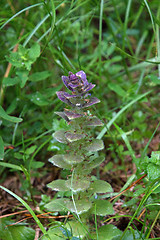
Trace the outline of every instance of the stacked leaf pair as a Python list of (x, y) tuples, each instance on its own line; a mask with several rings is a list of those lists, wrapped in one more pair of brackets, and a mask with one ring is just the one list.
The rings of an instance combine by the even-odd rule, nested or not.
[(47, 185), (55, 191), (70, 191), (72, 198), (63, 198), (54, 200), (46, 206), (49, 210), (56, 211), (68, 210), (79, 215), (87, 212), (91, 214), (95, 214), (95, 204), (97, 205), (96, 214), (101, 215), (112, 214), (113, 210), (111, 204), (105, 200), (98, 200), (95, 197), (97, 193), (102, 193), (111, 192), (112, 190), (111, 186), (106, 181), (98, 180), (90, 176), (92, 169), (100, 165), (104, 161), (104, 157), (98, 156), (98, 151), (103, 149), (104, 147), (103, 141), (99, 139), (95, 139), (91, 134), (92, 128), (97, 126), (101, 126), (104, 124), (95, 116), (91, 115), (89, 111), (84, 112), (84, 108), (87, 108), (99, 102), (99, 99), (91, 96), (88, 92), (96, 86), (88, 82), (84, 71), (80, 71), (75, 74), (69, 71), (69, 76), (62, 76), (63, 83), (72, 93), (72, 94), (62, 91), (57, 92), (58, 98), (71, 107), (61, 112), (55, 112), (60, 116), (65, 119), (70, 126), (70, 130), (59, 130), (54, 133), (54, 138), (59, 142), (67, 144), (67, 153), (53, 156), (49, 161), (56, 166), (65, 169), (71, 170), (71, 175), (69, 179), (65, 180), (56, 180)]

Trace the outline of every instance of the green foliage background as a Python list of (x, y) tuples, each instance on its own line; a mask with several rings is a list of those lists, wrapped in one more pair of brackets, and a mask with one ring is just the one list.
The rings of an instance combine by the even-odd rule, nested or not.
[[(141, 171), (145, 171), (149, 176), (149, 180), (154, 181), (154, 172), (159, 176), (159, 156), (153, 164), (151, 151), (159, 151), (157, 140), (153, 145), (149, 144), (159, 132), (159, 109), (160, 59), (159, 28), (160, 6), (159, 1), (135, 0), (126, 0), (122, 1), (116, 0), (107, 1), (103, 0), (39, 1), (32, 0), (28, 1), (1, 0), (0, 5), (0, 105), (0, 165), (1, 185), (7, 178), (8, 174), (12, 175), (14, 171), (18, 171), (21, 186), (20, 190), (27, 200), (33, 200), (37, 190), (31, 185), (31, 177), (42, 178), (48, 174), (48, 158), (58, 152), (64, 152), (64, 147), (53, 139), (52, 134), (56, 131), (67, 127), (63, 120), (59, 121), (54, 112), (63, 110), (63, 105), (56, 96), (56, 92), (64, 88), (61, 81), (61, 75), (67, 75), (69, 71), (76, 72), (83, 69), (86, 73), (89, 81), (97, 85), (93, 93), (101, 102), (92, 111), (106, 124), (102, 130), (97, 129), (94, 133), (99, 139), (103, 138), (106, 147), (104, 151), (106, 158), (110, 163), (106, 165), (102, 172), (110, 170), (111, 174), (118, 168), (127, 174), (126, 163), (129, 159), (131, 166), (130, 174), (133, 174), (133, 162), (136, 163), (138, 178)], [(152, 167), (147, 167), (146, 163), (157, 165), (155, 172)], [(15, 149), (3, 149), (9, 145), (13, 145)], [(67, 173), (62, 171), (61, 176), (66, 177)], [(151, 201), (155, 203), (155, 194)], [(141, 159), (139, 155), (143, 158), (141, 168)], [(146, 158), (147, 154), (152, 158)]]

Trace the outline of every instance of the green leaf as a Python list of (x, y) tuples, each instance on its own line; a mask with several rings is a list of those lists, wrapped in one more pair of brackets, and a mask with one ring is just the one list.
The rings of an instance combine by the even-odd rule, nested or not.
[(160, 166), (157, 165), (152, 163), (150, 163), (147, 165), (147, 169), (148, 177), (150, 180), (153, 180), (159, 177), (160, 175)]
[[(59, 142), (64, 143), (73, 142), (81, 139), (85, 137), (85, 134), (78, 134), (62, 130), (58, 130), (60, 131), (56, 131), (53, 135), (54, 138)], [(56, 112), (56, 114), (57, 114), (63, 118), (67, 121), (68, 121), (68, 120), (63, 112)]]
[(46, 204), (45, 207), (47, 209), (50, 211), (57, 211), (55, 212), (59, 211), (57, 212), (62, 211), (66, 211), (67, 209), (66, 205), (69, 201), (69, 199), (61, 198), (60, 199), (56, 199), (51, 201), (51, 202)]
[(4, 158), (4, 145), (2, 137), (0, 135), (0, 160), (3, 160)]
[[(121, 231), (115, 226), (111, 224), (107, 225), (105, 225), (99, 228), (98, 231), (98, 240), (111, 240), (115, 238), (115, 237), (119, 237), (116, 239), (120, 239), (120, 237), (122, 233), (122, 231)], [(97, 234), (95, 233), (92, 237), (92, 239), (97, 239)]]
[(25, 85), (28, 79), (28, 76), (29, 72), (25, 70), (21, 71), (17, 71), (16, 73), (19, 79), (20, 85), (20, 86), (22, 89)]
[(92, 169), (98, 167), (105, 159), (106, 158), (102, 156), (98, 156), (100, 157), (95, 158), (92, 160), (91, 160), (87, 163), (86, 164), (86, 168)]
[[(25, 56), (27, 55), (28, 51), (29, 50), (22, 45), (20, 43), (18, 49), (18, 54), (20, 55), (22, 59), (26, 60)], [(14, 53), (13, 51), (12, 53)], [(15, 51), (15, 53), (16, 53), (16, 52)]]
[(88, 225), (84, 224), (86, 223), (81, 224), (80, 222), (76, 221), (72, 220), (74, 221), (68, 221), (66, 225), (64, 226), (70, 231), (70, 233), (71, 231), (73, 236), (78, 238), (79, 239), (84, 239), (84, 238), (87, 234), (89, 229)]
[(65, 162), (68, 162), (66, 163), (73, 165), (71, 164), (76, 164), (82, 162), (84, 159), (84, 157), (80, 155), (66, 154), (62, 156), (64, 157), (63, 158)]
[(35, 235), (35, 231), (32, 228), (20, 225), (7, 226), (14, 223), (13, 221), (9, 221), (5, 219), (0, 219), (0, 239), (3, 240), (21, 240), (34, 240)]
[(45, 106), (49, 104), (49, 102), (46, 97), (41, 94), (40, 92), (35, 92), (37, 93), (31, 94), (27, 97), (35, 104), (39, 106)]
[(20, 122), (24, 119), (21, 118), (17, 118), (17, 117), (10, 116), (6, 113), (2, 107), (1, 105), (0, 107), (0, 117), (8, 121), (10, 121), (16, 123)]
[(40, 161), (32, 161), (31, 164), (31, 168), (34, 169), (38, 169), (43, 167), (45, 163)]
[(18, 68), (20, 68), (24, 67), (24, 63), (22, 59), (21, 58), (21, 57), (18, 52), (11, 52), (10, 56), (5, 56), (7, 61), (9, 62), (14, 66)]
[(67, 131), (61, 130), (57, 131), (53, 134), (53, 136), (58, 142), (64, 143), (68, 143), (67, 139), (66, 141), (65, 132)]
[(36, 41), (35, 44), (30, 48), (28, 53), (29, 57), (29, 58), (33, 60), (33, 63), (40, 55), (40, 46)]
[(98, 139), (93, 139), (92, 142), (91, 142), (87, 144), (86, 143), (87, 147), (85, 147), (85, 150), (92, 152), (95, 152), (103, 149), (104, 147), (103, 141)]
[(66, 116), (64, 112), (55, 112), (55, 114), (56, 114), (65, 120), (65, 121), (69, 122), (69, 120), (67, 116)]
[(89, 181), (85, 179), (70, 179), (66, 181), (66, 184), (67, 188), (68, 188), (74, 192), (75, 192), (75, 193), (80, 191), (84, 191), (89, 188), (90, 184), (90, 181)]
[(29, 76), (29, 81), (36, 82), (44, 80), (50, 76), (51, 76), (51, 73), (48, 71), (45, 71), (41, 72), (33, 73), (33, 74)]
[[(149, 74), (151, 75), (147, 75), (145, 78), (146, 80), (150, 80), (148, 81), (150, 86), (153, 86), (160, 85), (160, 81), (158, 76), (153, 74)], [(149, 82), (153, 81), (152, 82), (152, 83)]]
[(19, 152), (15, 152), (17, 153), (14, 153), (14, 158), (22, 160), (23, 158), (23, 154)]
[(91, 183), (89, 188), (88, 190), (93, 192), (94, 193), (102, 193), (113, 192), (113, 190), (111, 186), (108, 182), (101, 180), (95, 180), (95, 181)]
[[(156, 189), (154, 186), (154, 190), (155, 191), (151, 192), (155, 194), (160, 193), (160, 188), (159, 183)], [(158, 207), (157, 208), (158, 210)]]
[(112, 214), (114, 214), (113, 206), (112, 205), (109, 201), (105, 200), (95, 200), (91, 209), (90, 208), (91, 214), (95, 214), (100, 216), (104, 216)]
[(136, 198), (132, 198), (132, 199), (128, 201), (124, 201), (126, 202), (121, 206), (123, 207), (127, 207), (128, 208), (129, 207), (136, 206), (136, 205), (138, 201), (138, 199)]
[(57, 155), (56, 155), (49, 159), (49, 163), (50, 162), (54, 165), (60, 168), (61, 168), (65, 169), (70, 170), (72, 167), (73, 166), (64, 161), (63, 155), (59, 155), (61, 154)]
[(3, 79), (3, 86), (6, 87), (13, 86), (19, 83), (20, 81), (21, 80), (17, 77), (12, 78), (8, 77), (4, 78)]
[(85, 213), (86, 212), (91, 208), (92, 204), (92, 203), (85, 200), (78, 200), (74, 202), (76, 203), (75, 204), (71, 201), (66, 203), (66, 205), (67, 209), (74, 213), (79, 214)]
[(79, 134), (69, 132), (65, 133), (66, 140), (67, 139), (69, 142), (73, 142), (79, 140), (83, 138), (85, 138), (85, 134)]
[[(36, 60), (38, 56), (39, 58), (40, 52), (40, 47), (38, 43), (35, 43), (30, 49), (26, 49), (24, 46), (20, 45), (19, 44), (18, 51), (16, 52), (11, 52), (9, 58), (7, 55), (6, 57), (7, 61), (8, 61), (14, 66), (20, 69), (27, 69), (29, 72), (31, 68), (31, 66)], [(24, 82), (25, 82), (24, 80), (23, 84), (24, 86)]]
[[(135, 239), (139, 240), (143, 240), (142, 239), (146, 240), (146, 238), (144, 238), (144, 234), (138, 232), (137, 230), (131, 229), (132, 230), (127, 230), (123, 236), (122, 240), (137, 240)], [(121, 235), (113, 238), (113, 240), (119, 240), (121, 238), (122, 232)]]
[(7, 61), (8, 61), (14, 66), (20, 69), (27, 69), (29, 72), (31, 68), (31, 66), (35, 60), (36, 60), (37, 56), (32, 50), (34, 50), (34, 47), (29, 49), (26, 49), (24, 46), (20, 45), (19, 44), (18, 51), (16, 52), (12, 52), (11, 51), (10, 56), (6, 56)]
[(34, 212), (31, 208), (24, 200), (14, 193), (8, 189), (0, 185), (1, 190), (2, 189), (11, 195), (24, 205), (25, 207), (30, 213), (37, 224), (43, 233), (44, 235), (46, 232), (46, 230), (45, 229), (38, 218), (37, 217)]
[(48, 184), (47, 187), (48, 187), (55, 191), (69, 191), (69, 190), (65, 183), (67, 182), (65, 180), (57, 179), (59, 180), (55, 180)]
[(26, 149), (25, 154), (29, 155), (35, 152), (35, 151), (37, 147), (38, 146), (34, 145)]
[(157, 164), (155, 165), (160, 165), (160, 151), (154, 151), (156, 152), (152, 152), (151, 155), (150, 161), (153, 163)]
[(45, 97), (50, 98), (48, 97), (53, 97), (53, 96), (57, 94), (55, 93), (61, 89), (63, 85), (61, 84), (59, 84), (58, 87), (49, 88), (45, 88), (42, 92)]
[(118, 84), (114, 83), (109, 83), (108, 85), (109, 89), (113, 91), (118, 95), (122, 97), (124, 97), (126, 95), (126, 91), (123, 90)]
[(4, 162), (0, 162), (0, 166), (1, 166), (14, 169), (15, 170), (23, 171), (23, 170), (20, 166), (13, 164)]
[(49, 240), (48, 236), (51, 238), (49, 239), (58, 240), (65, 240), (65, 239), (67, 240), (68, 238), (69, 237), (64, 235), (62, 229), (61, 231), (61, 227), (57, 226), (53, 226), (53, 227), (51, 226), (47, 232), (47, 234), (46, 234), (40, 239), (45, 240)]
[(8, 114), (10, 114), (16, 109), (18, 101), (20, 101), (20, 99), (19, 98), (15, 98), (11, 103), (7, 109), (6, 112)]

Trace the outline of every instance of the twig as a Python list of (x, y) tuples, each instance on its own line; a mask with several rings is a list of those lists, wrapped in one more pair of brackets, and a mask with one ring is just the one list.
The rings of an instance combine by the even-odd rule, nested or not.
[(19, 214), (26, 212), (28, 212), (28, 210), (24, 210), (22, 211), (21, 211), (13, 213), (0, 216), (0, 219), (3, 218), (16, 215)]
[(38, 240), (39, 239), (39, 235), (40, 231), (39, 227), (36, 227), (35, 236), (34, 240)]
[(146, 174), (143, 175), (143, 176), (134, 182), (127, 188), (121, 192), (117, 195), (110, 199), (110, 202), (116, 198), (120, 196), (125, 192), (131, 188), (139, 182), (145, 177), (148, 175)]
[(15, 9), (11, 1), (9, 0), (7, 0), (8, 4), (9, 5), (11, 9), (13, 14), (15, 14)]

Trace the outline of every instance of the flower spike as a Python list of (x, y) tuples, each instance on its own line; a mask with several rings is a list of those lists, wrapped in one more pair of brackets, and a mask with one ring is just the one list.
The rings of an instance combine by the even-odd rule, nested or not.
[(62, 80), (65, 86), (71, 91), (72, 91), (72, 94), (62, 91), (58, 91), (57, 94), (58, 98), (65, 103), (73, 107), (83, 108), (88, 107), (97, 103), (101, 101), (100, 100), (96, 98), (92, 98), (86, 99), (87, 96), (90, 96), (90, 94), (86, 93), (95, 87), (95, 84), (89, 83), (86, 77), (86, 76), (85, 72), (81, 70), (75, 74), (74, 74), (71, 72), (69, 72), (69, 76), (62, 76)]

